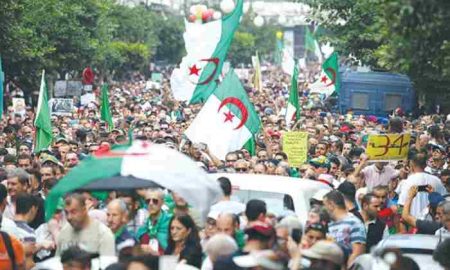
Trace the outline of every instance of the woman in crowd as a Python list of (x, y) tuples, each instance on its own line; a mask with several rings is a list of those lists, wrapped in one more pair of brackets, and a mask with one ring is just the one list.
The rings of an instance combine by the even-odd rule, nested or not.
[(168, 241), (168, 246), (165, 252), (166, 255), (173, 255), (178, 256), (180, 262), (188, 264), (196, 267), (200, 267), (202, 260), (202, 249), (200, 244), (200, 240), (198, 231), (194, 221), (189, 215), (183, 214), (178, 214), (173, 217), (170, 223), (170, 233)]

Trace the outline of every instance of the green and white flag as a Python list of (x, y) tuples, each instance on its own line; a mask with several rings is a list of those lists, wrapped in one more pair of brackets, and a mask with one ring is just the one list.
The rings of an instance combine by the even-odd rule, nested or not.
[(298, 62), (296, 59), (293, 73), (291, 81), (291, 84), (289, 98), (287, 105), (285, 118), (287, 127), (290, 128), (291, 126), (291, 122), (294, 121), (298, 121), (300, 118), (300, 109), (298, 93), (298, 79), (299, 71)]
[(179, 68), (174, 69), (170, 81), (172, 91), (175, 99), (182, 101), (189, 101), (191, 104), (205, 102), (210, 95), (214, 92), (218, 85), (224, 63), (235, 32), (239, 25), (241, 17), (243, 13), (243, 0), (237, 0), (236, 7), (233, 11), (225, 16), (221, 19), (202, 24), (196, 23), (185, 22), (186, 31), (183, 36), (187, 54), (182, 60)]
[(338, 57), (338, 55), (335, 51), (330, 57), (326, 59), (322, 66), (322, 70), (319, 79), (315, 82), (309, 86), (310, 93), (314, 94), (320, 94), (327, 98), (335, 92), (339, 93), (340, 87), (340, 79)]
[(229, 152), (241, 149), (260, 129), (260, 120), (242, 85), (234, 71), (231, 69), (214, 93), (207, 100), (199, 113), (187, 130), (186, 129), (185, 134), (193, 143), (206, 143), (211, 153), (220, 159), (224, 159), (226, 154)]
[(106, 122), (108, 126), (108, 130), (110, 131), (114, 128), (111, 111), (110, 110), (109, 98), (108, 91), (108, 86), (105, 82), (102, 87), (101, 90), (101, 100), (100, 104), (101, 120), (105, 121)]
[(252, 64), (254, 68), (253, 85), (254, 89), (258, 91), (262, 91), (262, 78), (261, 67), (259, 57), (259, 55), (257, 51), (255, 56), (252, 56)]
[(34, 152), (38, 152), (42, 150), (48, 149), (51, 143), (53, 138), (52, 133), (52, 126), (50, 114), (50, 110), (48, 100), (48, 90), (47, 85), (45, 79), (45, 72), (43, 69), (42, 74), (41, 83), (39, 93), (38, 103), (36, 111), (36, 115), (34, 125), (36, 129), (36, 139), (35, 141)]
[(308, 51), (309, 51), (313, 52), (316, 56), (318, 60), (318, 62), (322, 62), (323, 60), (323, 58), (321, 50), (318, 43), (313, 34), (309, 29), (308, 25), (306, 28), (305, 35), (305, 52)]

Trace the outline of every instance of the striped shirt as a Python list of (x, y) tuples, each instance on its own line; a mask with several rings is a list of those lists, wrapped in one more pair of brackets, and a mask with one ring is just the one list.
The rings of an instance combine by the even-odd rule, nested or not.
[(359, 243), (366, 244), (366, 232), (364, 224), (357, 218), (352, 214), (349, 213), (346, 217), (338, 221), (332, 222), (329, 223), (329, 234), (335, 241), (343, 250), (345, 255), (348, 256), (352, 253), (352, 244)]

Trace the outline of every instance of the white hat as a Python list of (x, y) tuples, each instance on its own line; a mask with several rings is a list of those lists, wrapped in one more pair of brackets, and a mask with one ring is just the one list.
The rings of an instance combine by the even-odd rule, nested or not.
[(342, 249), (335, 243), (330, 241), (322, 240), (317, 242), (309, 249), (303, 250), (302, 253), (303, 256), (313, 259), (317, 259), (324, 260), (332, 262), (337, 265), (341, 265), (344, 260), (344, 255)]

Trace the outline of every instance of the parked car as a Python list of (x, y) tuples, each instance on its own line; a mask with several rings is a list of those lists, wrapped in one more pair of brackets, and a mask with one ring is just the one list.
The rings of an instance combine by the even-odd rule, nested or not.
[(411, 258), (419, 265), (420, 269), (433, 270), (444, 270), (432, 257), (434, 250), (442, 240), (441, 238), (433, 235), (411, 234), (399, 234), (397, 235), (392, 235), (378, 243), (378, 245), (374, 247), (370, 254), (363, 255), (357, 258), (352, 269), (357, 270), (378, 270), (389, 269), (385, 261), (381, 257), (382, 251), (388, 248), (392, 248), (399, 249), (403, 255)]
[(317, 181), (289, 177), (257, 174), (213, 174), (216, 179), (223, 176), (229, 178), (233, 187), (233, 198), (238, 201), (244, 203), (252, 199), (260, 199), (265, 201), (269, 212), (271, 212), (279, 216), (290, 210), (294, 212), (302, 221), (306, 221), (307, 215), (309, 208), (309, 201), (317, 191), (322, 189), (331, 190), (329, 186)]

